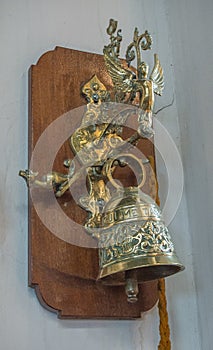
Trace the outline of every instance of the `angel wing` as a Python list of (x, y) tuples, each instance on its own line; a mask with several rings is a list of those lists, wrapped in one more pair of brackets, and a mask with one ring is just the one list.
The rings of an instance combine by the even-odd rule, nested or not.
[(159, 95), (161, 96), (164, 88), (164, 82), (163, 69), (161, 65), (157, 54), (154, 54), (154, 67), (151, 73), (150, 78), (153, 82), (154, 92)]
[(115, 89), (121, 91), (125, 93), (129, 93), (132, 92), (134, 85), (134, 80), (136, 77), (134, 73), (130, 70), (123, 68), (120, 62), (110, 55), (110, 54), (106, 47), (103, 52), (104, 52), (104, 58), (106, 67), (115, 87)]

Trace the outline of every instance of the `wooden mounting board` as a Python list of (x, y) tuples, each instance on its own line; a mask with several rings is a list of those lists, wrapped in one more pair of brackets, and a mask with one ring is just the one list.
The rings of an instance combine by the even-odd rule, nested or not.
[[(157, 281), (148, 282), (140, 285), (139, 299), (137, 303), (131, 305), (127, 302), (124, 287), (109, 287), (96, 282), (98, 274), (98, 254), (97, 249), (81, 247), (68, 243), (51, 233), (44, 225), (37, 214), (29, 195), (29, 285), (34, 288), (41, 304), (48, 309), (57, 313), (59, 318), (100, 319), (130, 319), (139, 318), (142, 312), (146, 311), (153, 307), (158, 299)], [(80, 95), (80, 87), (95, 74), (110, 91), (112, 87), (110, 79), (106, 72), (102, 55), (92, 54), (64, 48), (57, 47), (54, 51), (46, 52), (30, 70), (29, 97), (29, 160), (40, 136), (49, 125), (60, 116), (74, 108), (84, 105), (86, 100)], [(87, 213), (76, 204), (71, 195), (67, 194), (58, 201), (65, 213), (83, 226)], [(63, 160), (73, 157), (68, 141), (60, 148), (54, 163), (54, 170), (64, 173)], [(36, 193), (34, 199), (40, 202), (46, 217), (57, 216), (57, 212), (51, 212), (51, 201), (43, 191), (35, 189)], [(146, 156), (154, 156), (153, 144), (147, 140), (143, 140), (141, 145)], [(47, 140), (47, 147), (51, 148), (51, 141)], [(82, 226), (82, 234), (88, 237)], [(78, 232), (70, 232), (70, 234), (78, 234)], [(46, 161), (41, 157), (41, 163)], [(74, 126), (77, 121), (73, 120)]]

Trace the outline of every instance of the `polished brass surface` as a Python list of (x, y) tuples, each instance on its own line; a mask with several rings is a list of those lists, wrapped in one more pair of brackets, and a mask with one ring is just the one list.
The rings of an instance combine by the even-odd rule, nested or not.
[[(106, 67), (114, 86), (114, 92), (109, 92), (95, 74), (82, 88), (81, 92), (87, 100), (87, 106), (80, 126), (70, 137), (70, 146), (81, 164), (80, 170), (76, 171), (74, 161), (69, 159), (64, 161), (64, 165), (68, 170), (67, 174), (62, 174), (54, 171), (41, 177), (37, 173), (30, 170), (20, 171), (19, 175), (24, 178), (28, 186), (33, 186), (54, 190), (56, 197), (61, 197), (75, 182), (82, 173), (87, 170), (88, 195), (80, 197), (80, 205), (89, 213), (85, 226), (86, 231), (98, 240), (100, 263), (100, 272), (98, 279), (107, 284), (114, 285), (124, 284), (129, 303), (137, 301), (138, 283), (168, 276), (184, 269), (175, 253), (168, 230), (164, 223), (160, 209), (150, 197), (142, 192), (146, 177), (146, 173), (143, 163), (147, 161), (139, 158), (132, 154), (129, 150), (142, 137), (149, 138), (153, 136), (152, 124), (154, 101), (154, 94), (161, 95), (164, 87), (163, 71), (157, 54), (154, 55), (154, 66), (150, 75), (148, 65), (142, 60), (142, 52), (151, 49), (152, 41), (150, 34), (146, 31), (140, 36), (136, 27), (132, 40), (126, 51), (126, 61), (119, 59), (120, 47), (122, 41), (121, 30), (117, 30), (117, 21), (111, 20), (107, 32), (110, 37), (110, 42), (103, 50)], [(123, 188), (113, 176), (116, 167), (124, 167), (132, 163), (139, 177), (137, 187)], [(125, 141), (122, 136), (123, 126), (128, 118), (133, 115), (138, 117), (138, 130)], [(130, 63), (136, 59), (136, 68), (131, 67)]]
[[(105, 278), (105, 283), (112, 284), (116, 284), (115, 279), (111, 280), (111, 275), (125, 271), (134, 269), (138, 269), (137, 274), (138, 282), (157, 279), (171, 275), (183, 269), (175, 253), (168, 230), (163, 221), (160, 209), (156, 204), (149, 196), (144, 194), (138, 187), (131, 187), (118, 191), (109, 201), (105, 207), (105, 211), (102, 216), (102, 229), (100, 233), (99, 243), (100, 261), (101, 270), (99, 278)], [(123, 279), (118, 276), (119, 283), (126, 283)]]
[[(111, 21), (107, 31), (110, 36), (110, 44), (104, 47), (104, 57), (107, 69), (112, 79), (114, 85), (116, 100), (119, 102), (126, 102), (134, 104), (137, 99), (139, 99), (140, 112), (138, 114), (138, 123), (139, 121), (138, 133), (144, 137), (150, 137), (154, 134), (152, 127), (152, 121), (154, 102), (154, 93), (158, 95), (162, 95), (164, 84), (163, 70), (157, 54), (154, 55), (154, 66), (150, 75), (148, 77), (149, 71), (149, 67), (142, 59), (141, 51), (151, 49), (152, 41), (150, 34), (146, 30), (142, 35), (138, 35), (137, 27), (135, 30), (132, 43), (128, 47), (126, 53), (126, 60), (128, 68), (119, 59), (120, 46), (122, 39), (120, 31), (119, 29), (116, 36), (112, 35), (116, 32), (117, 26), (117, 22)], [(137, 70), (130, 66), (130, 63), (136, 58), (137, 62)]]
[(138, 291), (139, 293), (137, 277), (136, 272), (135, 270), (129, 270), (131, 271), (126, 271), (125, 276), (125, 290), (127, 297), (127, 301), (131, 303), (134, 303), (138, 301)]
[[(86, 98), (88, 102), (88, 103), (95, 104), (100, 104), (101, 102), (105, 102), (109, 100), (109, 93), (104, 85), (98, 78), (95, 74), (83, 87), (82, 89), (82, 93)], [(91, 122), (91, 120), (85, 120), (86, 118), (84, 120), (85, 125), (87, 122)]]

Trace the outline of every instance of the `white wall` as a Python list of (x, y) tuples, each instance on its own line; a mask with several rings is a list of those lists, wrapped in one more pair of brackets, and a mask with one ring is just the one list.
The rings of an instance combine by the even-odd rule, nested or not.
[(192, 247), (199, 317), (199, 329), (201, 340), (201, 348), (205, 350), (211, 350), (213, 339), (212, 327), (213, 321), (213, 305), (212, 300), (213, 278), (212, 267), (213, 233), (212, 217), (213, 201), (213, 182), (212, 178), (213, 172), (213, 119), (212, 110), (213, 70), (212, 66), (213, 58), (212, 24), (213, 4), (212, 0), (183, 0), (181, 1), (167, 1), (169, 25), (171, 30), (174, 68), (178, 115), (180, 120), (182, 157), (185, 171), (185, 184), (188, 208), (190, 232), (192, 237)]
[[(7, 0), (1, 1), (0, 22), (1, 61), (0, 72), (1, 105), (0, 114), (1, 173), (0, 252), (0, 337), (2, 350), (27, 349), (69, 349), (81, 350), (85, 348), (94, 350), (111, 348), (126, 350), (156, 349), (158, 341), (158, 318), (156, 308), (144, 315), (141, 320), (136, 322), (126, 321), (93, 322), (61, 321), (40, 306), (32, 290), (27, 287), (27, 192), (23, 181), (17, 177), (18, 169), (27, 167), (27, 73), (29, 66), (37, 61), (41, 54), (57, 46), (61, 46), (101, 53), (104, 45), (108, 39), (104, 32), (110, 18), (118, 19), (123, 32), (123, 48), (132, 38), (132, 32), (136, 24), (142, 32), (146, 27), (152, 34), (154, 40), (153, 53), (158, 52), (164, 69), (167, 83), (164, 96), (157, 100), (156, 110), (172, 101), (174, 90), (172, 49), (173, 45), (169, 33), (167, 18), (167, 8), (164, 1), (154, 0), (123, 0), (109, 0), (105, 2), (96, 0), (62, 1)], [(171, 225), (171, 229), (178, 254), (187, 268), (185, 272), (168, 279), (168, 298), (173, 350), (200, 350), (197, 320), (197, 309), (193, 273), (191, 243), (187, 215), (185, 195), (176, 216)], [(180, 149), (181, 142), (178, 123), (179, 101), (175, 99), (174, 104), (158, 114), (158, 118), (167, 128)], [(166, 190), (165, 171), (163, 165), (159, 163), (159, 179), (162, 193)], [(173, 36), (177, 34), (179, 28), (173, 27)], [(193, 71), (190, 76), (193, 82), (193, 90), (195, 85)], [(175, 18), (175, 8), (169, 8)]]

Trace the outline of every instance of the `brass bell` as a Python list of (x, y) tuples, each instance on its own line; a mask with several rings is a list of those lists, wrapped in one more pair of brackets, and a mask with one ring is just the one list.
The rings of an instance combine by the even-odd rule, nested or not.
[(100, 278), (102, 282), (111, 285), (126, 285), (126, 292), (129, 302), (133, 302), (137, 301), (138, 283), (163, 278), (176, 273), (184, 269), (183, 265), (179, 261), (175, 253), (168, 230), (164, 223), (160, 209), (151, 197), (142, 192), (139, 187), (119, 188), (106, 205), (102, 218), (102, 228), (99, 239)]

